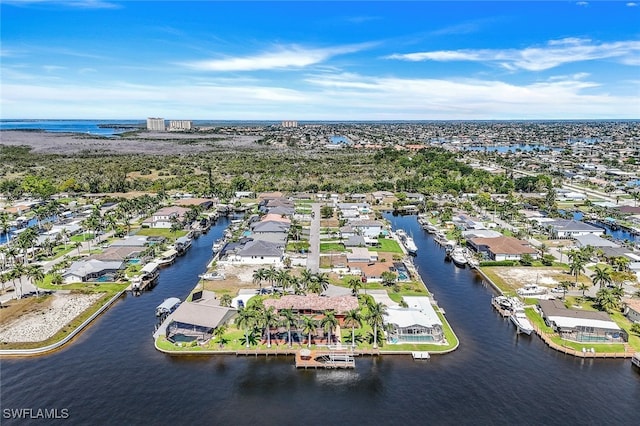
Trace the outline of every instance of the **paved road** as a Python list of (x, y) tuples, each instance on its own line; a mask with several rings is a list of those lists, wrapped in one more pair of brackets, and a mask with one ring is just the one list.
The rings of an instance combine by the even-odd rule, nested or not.
[(313, 273), (319, 273), (320, 242), (319, 238), (320, 234), (320, 213), (321, 203), (312, 203), (312, 218), (310, 228), (310, 235), (309, 240), (310, 246), (307, 261), (307, 268)]

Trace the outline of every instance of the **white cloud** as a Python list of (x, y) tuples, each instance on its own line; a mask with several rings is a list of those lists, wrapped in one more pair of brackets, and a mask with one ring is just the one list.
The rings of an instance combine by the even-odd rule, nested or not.
[[(144, 118), (151, 112), (168, 117), (188, 117), (192, 119), (281, 119), (288, 116), (300, 120), (367, 120), (390, 119), (415, 120), (438, 119), (499, 119), (634, 118), (640, 116), (640, 107), (635, 96), (608, 95), (609, 89), (589, 80), (586, 74), (560, 76), (521, 85), (496, 80), (407, 78), (366, 76), (350, 73), (321, 73), (307, 76), (303, 81), (288, 81), (278, 84), (247, 80), (219, 79), (194, 83), (182, 82), (165, 86), (159, 91), (157, 84), (132, 84), (118, 81), (98, 86), (92, 83), (16, 80), (4, 82), (0, 100), (11, 117), (48, 118), (82, 117), (91, 118)], [(627, 82), (627, 93), (634, 94), (638, 92), (638, 82)]]
[(230, 57), (218, 59), (196, 61), (183, 63), (182, 65), (196, 70), (209, 71), (247, 71), (281, 69), (298, 69), (323, 62), (332, 57), (338, 55), (356, 52), (371, 46), (371, 43), (365, 44), (342, 46), (327, 48), (305, 48), (297, 45), (289, 46), (280, 46), (271, 51), (251, 56), (239, 57)]
[(576, 2), (576, 4), (577, 6), (586, 7), (590, 4), (589, 3), (585, 1), (578, 1), (580, 2)]
[(626, 6), (631, 7), (637, 7), (638, 5), (638, 3), (633, 2), (630, 2), (626, 3)]
[(449, 51), (436, 51), (389, 55), (385, 58), (409, 61), (468, 61), (497, 63), (507, 69), (522, 69), (530, 71), (539, 71), (553, 68), (566, 63), (613, 58), (624, 64), (635, 63), (640, 53), (640, 41), (628, 41), (608, 42), (597, 44), (587, 39), (567, 38), (565, 39), (549, 41), (545, 47), (528, 47), (522, 50), (510, 49), (468, 49)]

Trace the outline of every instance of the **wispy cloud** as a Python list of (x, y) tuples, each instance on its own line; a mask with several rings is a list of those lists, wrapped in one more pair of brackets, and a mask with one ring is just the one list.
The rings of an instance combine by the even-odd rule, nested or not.
[(345, 18), (347, 22), (355, 24), (359, 24), (367, 22), (374, 21), (382, 19), (380, 16), (354, 16)]
[(553, 68), (566, 63), (615, 58), (624, 64), (634, 64), (638, 59), (640, 52), (640, 41), (625, 41), (602, 43), (594, 43), (589, 39), (567, 38), (566, 39), (549, 41), (545, 47), (529, 47), (521, 50), (511, 49), (470, 49), (421, 52), (388, 55), (387, 59), (410, 61), (467, 61), (497, 63), (507, 69), (511, 70), (522, 69), (530, 71), (539, 71)]
[(586, 7), (590, 4), (588, 2), (584, 1), (580, 1), (576, 2), (576, 5), (582, 7)]
[(633, 2), (630, 2), (626, 3), (626, 6), (631, 7), (637, 7), (638, 5), (638, 3)]
[(323, 48), (307, 48), (295, 45), (289, 46), (280, 46), (270, 51), (251, 56), (237, 57), (230, 57), (218, 59), (196, 61), (183, 63), (183, 65), (196, 70), (209, 71), (254, 71), (259, 70), (298, 69), (323, 62), (332, 57), (338, 55), (356, 52), (365, 49), (373, 44), (368, 43), (363, 44)]

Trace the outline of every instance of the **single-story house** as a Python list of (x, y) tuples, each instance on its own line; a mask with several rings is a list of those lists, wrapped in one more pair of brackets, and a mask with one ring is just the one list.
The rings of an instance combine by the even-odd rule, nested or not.
[(567, 309), (562, 301), (557, 299), (551, 300), (545, 300), (539, 299), (538, 304), (541, 310), (543, 319), (548, 326), (554, 329), (563, 339), (587, 343), (617, 343), (627, 341), (628, 337), (627, 333), (623, 330), (611, 319), (607, 313), (603, 312), (586, 311), (574, 309)]
[(377, 252), (370, 251), (364, 247), (351, 247), (351, 253), (347, 253), (347, 261), (350, 263), (355, 263), (360, 262), (364, 263), (375, 262), (378, 258)]
[(374, 238), (379, 236), (383, 229), (383, 223), (379, 221), (375, 220), (354, 220), (349, 223), (356, 233), (360, 234), (367, 237)]
[(444, 343), (445, 339), (442, 322), (433, 308), (428, 297), (408, 297), (403, 297), (409, 308), (393, 307), (387, 308), (387, 315), (384, 319), (384, 323), (390, 326), (387, 332), (388, 336), (387, 341), (392, 344), (413, 343)]
[(237, 250), (234, 256), (230, 256), (230, 260), (244, 264), (280, 264), (283, 257), (283, 250), (277, 244), (265, 241), (257, 240), (250, 240)]
[(74, 262), (63, 275), (64, 283), (83, 282), (94, 280), (108, 274), (114, 274), (125, 266), (122, 261), (104, 261), (96, 259), (88, 259)]
[(143, 247), (135, 246), (128, 246), (124, 247), (110, 247), (105, 250), (101, 253), (95, 254), (91, 256), (91, 258), (103, 261), (116, 261), (123, 262), (129, 259), (135, 258), (139, 256), (144, 249)]
[(554, 220), (544, 223), (544, 224), (550, 231), (552, 237), (557, 238), (573, 238), (577, 236), (591, 234), (600, 236), (604, 234), (606, 230), (580, 221), (561, 219)]
[(348, 237), (348, 238), (344, 243), (345, 247), (364, 247), (367, 245), (365, 239), (365, 237), (358, 235), (353, 235)]
[(579, 235), (574, 237), (577, 243), (577, 247), (583, 247), (590, 246), (596, 248), (601, 248), (605, 247), (618, 248), (621, 246), (614, 242), (596, 235), (589, 234), (587, 235)]
[(371, 263), (359, 262), (355, 262), (348, 265), (351, 271), (351, 274), (355, 274), (356, 271), (361, 271), (362, 278), (367, 282), (382, 282), (382, 273), (390, 271), (393, 264), (389, 262), (379, 262)]
[(511, 260), (520, 260), (523, 254), (528, 254), (535, 258), (537, 257), (538, 253), (536, 249), (530, 246), (529, 242), (512, 237), (501, 236), (496, 238), (472, 238), (467, 240), (467, 244), (477, 252), (486, 254), (488, 258), (494, 261)]
[(124, 238), (117, 240), (113, 241), (110, 245), (110, 247), (142, 247), (146, 246), (149, 242), (149, 238), (146, 236), (142, 236), (134, 235), (132, 236), (128, 236)]
[(341, 321), (345, 314), (349, 311), (358, 308), (358, 298), (350, 294), (346, 295), (330, 297), (311, 294), (307, 295), (284, 295), (278, 299), (265, 299), (263, 302), (265, 308), (273, 307), (277, 311), (284, 309), (292, 309), (294, 313), (304, 315), (321, 315), (325, 310), (333, 311), (338, 319)]
[(268, 220), (270, 221), (263, 221), (257, 222), (251, 225), (251, 229), (252, 233), (256, 234), (273, 233), (280, 233), (287, 234), (290, 228), (290, 223), (279, 221)]
[(210, 294), (213, 292), (204, 291), (193, 294), (194, 296), (202, 294), (203, 296), (194, 301), (186, 301), (180, 304), (176, 310), (170, 314), (167, 320), (166, 337), (168, 340), (173, 341), (180, 339), (180, 341), (191, 341), (206, 342), (211, 338), (215, 329), (221, 325), (226, 323), (236, 314), (237, 310), (227, 307), (223, 307), (219, 305), (219, 300), (215, 298)]

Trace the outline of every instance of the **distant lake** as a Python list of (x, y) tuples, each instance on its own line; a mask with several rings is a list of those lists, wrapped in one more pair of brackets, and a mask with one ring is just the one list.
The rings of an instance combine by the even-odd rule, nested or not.
[(331, 143), (334, 144), (349, 144), (351, 143), (350, 140), (343, 136), (339, 135), (334, 135), (329, 138)]

